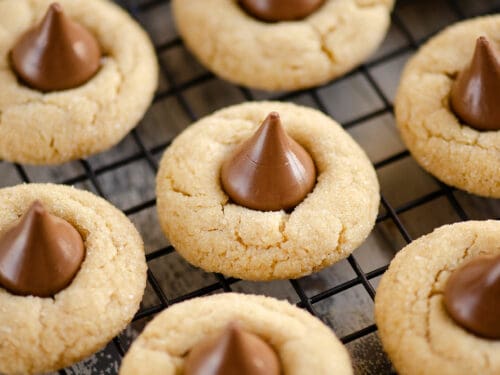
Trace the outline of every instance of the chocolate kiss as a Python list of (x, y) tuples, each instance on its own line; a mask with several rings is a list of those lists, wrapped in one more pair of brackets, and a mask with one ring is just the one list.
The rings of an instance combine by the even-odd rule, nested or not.
[(82, 238), (75, 228), (66, 221), (48, 213), (39, 201), (35, 201), (16, 225), (3, 234), (0, 238), (0, 285), (14, 294), (23, 295), (32, 295), (42, 297), (52, 296), (66, 287), (72, 280), (79, 269), (84, 257), (85, 252)]
[(445, 306), (450, 316), (460, 325), (475, 334), (486, 338), (500, 340), (500, 255), (495, 257), (480, 257), (469, 262), (452, 273), (445, 287), (444, 300)]
[(466, 124), (479, 130), (490, 131), (500, 130), (500, 56), (498, 52), (488, 41), (484, 36), (477, 39), (474, 55), (470, 65), (461, 72), (458, 76), (452, 87), (451, 94), (451, 106), (456, 115)]
[(224, 162), (221, 171), (221, 177), (223, 188), (232, 200), (239, 205), (252, 209), (266, 211), (285, 210), (293, 208), (302, 201), (315, 185), (316, 175), (314, 163), (310, 156), (300, 145), (287, 135), (281, 124), (279, 113), (271, 112), (254, 135), (238, 147), (233, 155)]
[(256, 335), (244, 331), (237, 325), (233, 323), (229, 325), (219, 337), (206, 339), (195, 346), (190, 352), (186, 360), (184, 374), (190, 375), (279, 375), (281, 372), (278, 356), (270, 346)]
[(98, 43), (91, 33), (82, 26), (67, 17), (58, 3), (53, 3), (49, 8), (42, 22), (22, 35), (12, 50), (12, 62), (13, 68), (22, 81), (31, 87), (44, 92), (69, 89), (77, 87), (89, 80), (99, 70), (101, 53)]
[(255, 18), (268, 22), (289, 21), (303, 19), (315, 11), (323, 4), (325, 0), (238, 0), (243, 9)]

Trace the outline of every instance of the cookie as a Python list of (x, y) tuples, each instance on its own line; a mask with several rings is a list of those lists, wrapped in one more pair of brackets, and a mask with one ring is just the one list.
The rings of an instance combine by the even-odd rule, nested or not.
[(455, 24), (446, 29), (426, 43), (407, 65), (404, 71), (395, 101), (395, 110), (398, 126), (403, 139), (413, 156), (423, 168), (445, 183), (471, 193), (487, 197), (500, 198), (500, 130), (483, 131), (475, 129), (456, 115), (450, 104), (450, 98), (453, 85), (461, 71), (471, 62), (477, 38), (483, 36), (489, 39), (490, 43), (500, 46), (500, 16), (496, 15), (474, 19)]
[(13, 49), (25, 33), (40, 22), (46, 13), (51, 1), (5, 0), (0, 2), (0, 89), (0, 159), (29, 164), (56, 164), (98, 153), (111, 147), (120, 141), (140, 120), (151, 102), (158, 81), (158, 70), (154, 49), (145, 32), (122, 10), (111, 2), (102, 0), (61, 0), (60, 3), (66, 15), (73, 21), (77, 22), (92, 34), (98, 42), (102, 55), (97, 73), (81, 85), (70, 89), (44, 92), (30, 87), (20, 79), (13, 69)]
[(102, 199), (87, 192), (64, 186), (45, 184), (26, 184), (0, 190), (0, 236), (4, 237), (6, 232), (28, 209), (35, 200), (41, 201), (48, 212), (70, 223), (82, 237), (85, 248), (85, 257), (76, 275), (69, 285), (51, 297), (45, 298), (13, 294), (0, 286), (0, 373), (11, 374), (25, 374), (42, 373), (62, 368), (80, 360), (100, 349), (123, 329), (132, 319), (139, 306), (146, 284), (146, 265), (142, 239), (130, 221), (118, 210)]
[(174, 17), (180, 34), (189, 50), (210, 70), (226, 80), (249, 87), (273, 91), (299, 89), (320, 85), (344, 74), (363, 62), (372, 54), (382, 41), (390, 24), (390, 15), (394, 0), (327, 0), (306, 17), (299, 20), (280, 22), (266, 22), (256, 18), (245, 11), (236, 0), (174, 0), (172, 4)]
[(380, 337), (385, 349), (399, 373), (409, 375), (416, 374), (441, 375), (480, 374), (491, 375), (500, 373), (500, 341), (483, 338), (471, 333), (452, 319), (445, 308), (443, 295), (448, 279), (458, 267), (482, 255), (500, 256), (500, 221), (470, 221), (441, 227), (431, 233), (416, 240), (399, 252), (382, 278), (378, 288), (375, 303), (375, 315)]
[[(274, 102), (253, 102), (233, 106), (216, 112), (191, 126), (178, 136), (164, 154), (157, 177), (157, 208), (162, 228), (171, 243), (187, 261), (205, 270), (249, 280), (269, 280), (301, 277), (326, 267), (346, 257), (365, 240), (374, 225), (379, 206), (379, 186), (375, 172), (366, 155), (351, 137), (334, 121), (317, 110), (286, 103)], [(288, 134), (310, 154), (316, 167), (317, 179), (312, 191), (292, 211), (259, 211), (232, 203), (221, 184), (221, 169), (224, 162), (244, 140), (248, 139), (269, 113), (277, 110)]]
[(193, 299), (174, 305), (157, 316), (153, 321), (149, 323), (143, 332), (133, 344), (123, 360), (120, 375), (144, 373), (170, 375), (183, 373), (186, 355), (201, 341), (220, 332), (230, 323), (235, 322), (241, 325), (246, 331), (257, 335), (271, 345), (279, 357), (283, 375), (308, 374), (326, 375), (331, 374), (347, 375), (353, 373), (347, 351), (331, 331), (316, 318), (284, 301), (280, 301), (269, 297), (229, 293)]

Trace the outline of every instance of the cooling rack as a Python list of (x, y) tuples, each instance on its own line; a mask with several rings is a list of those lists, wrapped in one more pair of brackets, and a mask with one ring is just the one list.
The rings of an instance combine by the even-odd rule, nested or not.
[[(373, 301), (379, 280), (397, 251), (414, 239), (441, 225), (464, 220), (500, 218), (500, 202), (473, 196), (444, 185), (424, 172), (413, 160), (399, 138), (394, 121), (392, 104), (402, 68), (418, 47), (434, 34), (449, 24), (468, 18), (500, 11), (500, 0), (401, 0), (397, 2), (388, 36), (379, 50), (368, 62), (340, 79), (314, 89), (270, 94), (233, 85), (219, 79), (201, 67), (185, 48), (174, 28), (169, 0), (117, 0), (118, 4), (128, 11), (149, 33), (155, 45), (161, 68), (160, 84), (152, 106), (140, 124), (120, 144), (109, 151), (96, 156), (55, 167), (33, 167), (0, 162), (0, 187), (26, 182), (53, 182), (71, 185), (97, 193), (122, 209), (138, 228), (145, 240), (148, 265), (148, 283), (143, 302), (131, 325), (99, 353), (69, 368), (60, 370), (58, 374), (116, 374), (123, 356), (133, 340), (154, 315), (174, 304), (194, 297), (232, 291), (263, 294), (288, 300), (324, 320), (348, 348), (357, 374), (395, 374), (377, 336), (373, 315)], [(244, 101), (262, 99), (291, 101), (316, 108), (335, 118), (362, 146), (375, 166), (381, 186), (381, 205), (375, 229), (364, 244), (345, 260), (316, 274), (296, 280), (263, 283), (247, 282), (201, 271), (186, 263), (164, 237), (159, 227), (155, 209), (154, 181), (159, 159), (174, 137), (193, 121), (219, 108)]]

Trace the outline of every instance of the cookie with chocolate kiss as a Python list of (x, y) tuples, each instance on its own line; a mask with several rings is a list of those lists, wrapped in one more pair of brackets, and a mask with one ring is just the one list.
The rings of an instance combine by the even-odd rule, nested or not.
[(53, 165), (87, 157), (106, 150), (118, 143), (137, 125), (151, 103), (158, 81), (158, 66), (154, 48), (146, 33), (123, 8), (109, 0), (87, 0), (83, 1), (59, 0), (60, 4), (47, 1), (18, 0), (0, 1), (0, 23), (1, 27), (0, 64), (3, 68), (0, 78), (0, 88), (2, 95), (0, 102), (1, 123), (0, 130), (0, 159), (23, 164), (40, 165)]
[(496, 220), (469, 221), (445, 225), (415, 240), (398, 252), (380, 281), (375, 299), (375, 319), (383, 346), (398, 373), (408, 375), (495, 375), (500, 374), (500, 245), (500, 221)]
[(147, 269), (142, 239), (132, 223), (122, 212), (101, 198), (91, 193), (68, 186), (49, 184), (23, 184), (0, 189), (0, 374), (41, 374), (52, 373), (78, 362), (101, 349), (128, 325), (138, 310), (146, 284)]
[(353, 375), (349, 354), (331, 330), (317, 318), (287, 302), (264, 296), (232, 293), (223, 293), (186, 300), (162, 311), (147, 325), (139, 336), (132, 344), (121, 364), (120, 375), (135, 375), (139, 374), (166, 375)]
[(500, 130), (500, 76), (499, 45), (495, 35), (500, 35), (500, 14), (461, 21), (448, 27), (425, 43), (408, 62), (402, 74), (394, 105), (396, 120), (402, 139), (413, 156), (422, 168), (446, 184), (485, 197), (500, 198)]
[(288, 91), (315, 87), (347, 73), (367, 59), (382, 42), (390, 24), (390, 16), (395, 0), (197, 0), (171, 0), (172, 11), (179, 34), (183, 39), (186, 47), (206, 68), (225, 80), (252, 88), (270, 91)]
[(162, 228), (176, 251), (192, 264), (209, 271), (249, 280), (267, 280), (299, 277), (315, 272), (347, 256), (362, 242), (373, 226), (379, 206), (378, 183), (372, 164), (354, 140), (333, 120), (316, 110), (287, 103), (271, 102), (249, 102), (223, 109), (198, 121), (177, 137), (163, 156), (158, 173), (156, 186), (158, 215)]

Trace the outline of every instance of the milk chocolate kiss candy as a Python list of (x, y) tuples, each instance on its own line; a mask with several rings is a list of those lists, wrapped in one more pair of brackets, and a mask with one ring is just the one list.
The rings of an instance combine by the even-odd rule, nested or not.
[(323, 4), (325, 0), (238, 0), (243, 9), (255, 18), (268, 22), (273, 22), (297, 20), (305, 18), (319, 8)]
[(79, 269), (84, 257), (85, 252), (82, 238), (76, 229), (66, 221), (47, 212), (39, 201), (35, 201), (17, 224), (0, 236), (0, 285), (14, 294), (23, 295), (32, 295), (42, 297), (49, 297), (64, 289), (72, 280)]
[(235, 203), (255, 210), (270, 211), (293, 208), (302, 201), (315, 185), (316, 173), (314, 163), (309, 154), (296, 142), (285, 133), (278, 113), (272, 111), (254, 135), (238, 147), (234, 154), (223, 163), (221, 174), (223, 189)]
[(91, 33), (82, 26), (67, 17), (58, 3), (53, 3), (49, 8), (44, 18), (40, 24), (29, 30), (18, 40), (12, 51), (12, 65), (19, 78), (31, 87), (44, 92), (69, 89), (77, 87), (89, 80), (99, 70), (101, 53), (98, 43)]
[(474, 259), (452, 273), (445, 287), (444, 300), (445, 306), (450, 316), (460, 325), (475, 334), (486, 338), (500, 340), (500, 255), (495, 257), (481, 257)]
[(187, 375), (280, 375), (281, 372), (279, 360), (275, 352), (269, 345), (256, 335), (243, 331), (237, 324), (231, 323), (221, 335), (215, 338), (210, 338), (197, 344), (190, 352), (186, 360), (184, 374)]
[(492, 44), (484, 37), (480, 37), (477, 41), (474, 54), (470, 65), (461, 72), (458, 76), (452, 87), (451, 96), (451, 105), (454, 112), (464, 123), (479, 130), (488, 131), (500, 130), (500, 54)]

